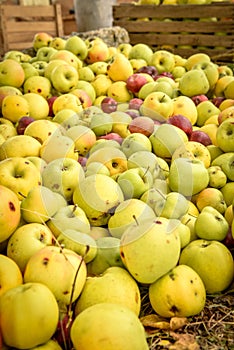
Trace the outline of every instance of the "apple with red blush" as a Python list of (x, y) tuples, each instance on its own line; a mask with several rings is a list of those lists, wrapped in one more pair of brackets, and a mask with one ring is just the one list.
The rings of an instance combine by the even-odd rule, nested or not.
[(55, 100), (56, 100), (58, 96), (52, 96), (48, 98), (47, 101), (47, 102), (49, 106), (49, 111), (48, 116), (53, 117), (54, 115), (53, 108), (53, 104)]
[[(231, 250), (232, 249), (233, 251), (234, 247), (234, 237), (232, 235), (232, 230), (230, 226), (229, 229), (225, 238), (222, 243), (228, 248)], [(233, 252), (234, 254), (234, 251)]]
[(35, 119), (31, 117), (26, 116), (22, 116), (24, 117), (21, 117), (17, 123), (16, 128), (17, 134), (19, 135), (23, 135), (25, 130), (28, 125), (35, 121)]
[(142, 105), (143, 101), (142, 99), (135, 97), (136, 98), (132, 98), (129, 102), (129, 109), (138, 110), (139, 110), (141, 105)]
[(128, 126), (129, 131), (132, 133), (139, 133), (143, 134), (148, 137), (154, 132), (154, 129), (155, 125), (153, 119), (149, 118), (151, 117), (144, 116), (140, 116), (137, 118), (132, 119), (132, 120)]
[(98, 139), (112, 140), (117, 141), (121, 146), (123, 139), (119, 134), (114, 132), (110, 132), (110, 133), (103, 135), (97, 138)]
[(208, 97), (204, 94), (199, 94), (201, 95), (196, 95), (190, 98), (192, 99), (192, 100), (196, 106), (200, 103), (204, 101), (207, 101), (208, 99)]
[(134, 73), (127, 78), (126, 83), (126, 88), (131, 92), (134, 94), (137, 94), (143, 85), (145, 85), (148, 81), (146, 77), (143, 74), (139, 73)]
[(101, 108), (103, 111), (103, 112), (107, 113), (111, 113), (116, 111), (118, 106), (118, 103), (114, 98), (110, 97), (105, 97), (101, 102)]
[(73, 315), (69, 316), (68, 312), (60, 315), (60, 318), (58, 322), (57, 328), (54, 335), (54, 338), (58, 343), (61, 347), (66, 349), (69, 348), (69, 349), (72, 347), (70, 335), (70, 330), (74, 319)]
[(156, 80), (161, 77), (166, 77), (170, 78), (174, 80), (174, 77), (172, 73), (170, 72), (164, 71), (166, 72), (163, 72), (157, 75), (157, 77), (153, 80)]
[(190, 141), (195, 141), (200, 143), (204, 145), (205, 146), (211, 145), (212, 143), (212, 142), (208, 134), (207, 135), (204, 131), (200, 130), (193, 130), (189, 138)]
[(158, 75), (158, 71), (155, 66), (143, 66), (139, 68), (136, 73), (144, 73), (148, 74), (155, 80), (157, 79)]
[(193, 127), (191, 122), (188, 118), (181, 114), (175, 114), (167, 119), (167, 123), (170, 124), (171, 124), (181, 129), (186, 133), (189, 138), (190, 136), (193, 131)]
[(83, 167), (87, 166), (86, 165), (87, 159), (85, 156), (80, 156), (79, 154), (78, 161), (81, 165)]
[(220, 105), (226, 98), (225, 97), (217, 96), (212, 99), (212, 102), (218, 109)]

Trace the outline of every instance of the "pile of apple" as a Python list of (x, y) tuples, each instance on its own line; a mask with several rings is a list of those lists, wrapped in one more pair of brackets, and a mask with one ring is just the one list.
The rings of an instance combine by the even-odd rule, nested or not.
[(148, 349), (147, 334), (141, 321), (141, 286), (146, 287), (153, 310), (162, 318), (190, 317), (203, 311), (207, 295), (224, 292), (233, 283), (234, 269), (232, 250), (234, 238), (234, 79), (232, 67), (225, 65), (217, 65), (204, 53), (195, 54), (187, 58), (162, 50), (154, 51), (143, 43), (132, 45), (128, 43), (109, 48), (101, 38), (82, 39), (77, 36), (66, 38), (52, 37), (46, 33), (37, 33), (33, 40), (34, 55), (14, 50), (7, 52), (0, 63), (0, 331), (0, 349), (18, 349), (141, 350)]

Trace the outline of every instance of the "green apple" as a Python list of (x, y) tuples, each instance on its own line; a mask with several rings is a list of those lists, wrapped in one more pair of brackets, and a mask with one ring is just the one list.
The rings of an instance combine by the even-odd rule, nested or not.
[(163, 72), (172, 72), (172, 71), (175, 66), (175, 64), (174, 55), (170, 52), (166, 50), (156, 50), (152, 55), (149, 64), (155, 66), (159, 74)]
[(33, 57), (31, 61), (30, 61), (34, 68), (36, 68), (40, 76), (44, 76), (44, 72), (48, 64), (48, 62), (44, 61), (37, 61), (35, 57), (33, 61)]
[(0, 86), (11, 86), (16, 88), (20, 88), (23, 84), (25, 79), (25, 75), (24, 70), (20, 63), (13, 59), (6, 59), (0, 62)]
[(208, 205), (202, 209), (197, 218), (195, 224), (195, 232), (198, 237), (205, 240), (209, 240), (223, 241), (227, 234), (229, 228), (229, 224), (228, 223), (224, 217), (218, 210), (211, 206)]
[(120, 187), (124, 195), (125, 200), (126, 199), (133, 198), (140, 198), (143, 193), (148, 190), (152, 186), (153, 182), (153, 177), (151, 173), (148, 169), (140, 167), (134, 167), (136, 168), (129, 169), (118, 175), (117, 180), (116, 180)]
[(142, 43), (133, 44), (129, 52), (128, 57), (129, 61), (131, 59), (144, 59), (147, 63), (147, 65), (150, 65), (151, 59), (152, 59), (153, 51), (151, 47), (146, 44)]
[(44, 343), (33, 348), (30, 349), (32, 350), (62, 350), (61, 346), (59, 344), (56, 340), (52, 339), (51, 338), (48, 342)]
[(102, 226), (107, 224), (112, 214), (113, 209), (120, 203), (124, 200), (124, 197), (120, 187), (115, 180), (110, 177), (106, 175), (100, 174), (95, 174), (89, 176), (82, 180), (74, 191), (73, 196), (73, 202), (85, 211), (86, 215), (89, 220), (91, 225), (96, 226)]
[(126, 306), (116, 303), (105, 302), (92, 305), (76, 316), (71, 328), (71, 338), (73, 346), (78, 349), (92, 348), (94, 350), (106, 348), (107, 349), (144, 350), (148, 349), (144, 327), (135, 313)]
[(50, 229), (45, 225), (41, 223), (37, 223), (33, 222), (34, 223), (28, 223), (24, 224), (16, 229), (9, 239), (7, 246), (7, 256), (13, 260), (19, 267), (21, 272), (23, 273), (26, 265), (30, 257), (36, 252), (42, 248), (47, 245), (54, 245), (54, 237)]
[(41, 176), (40, 172), (33, 163), (29, 160), (23, 157), (11, 157), (13, 158), (8, 158), (0, 162), (0, 185), (4, 186), (12, 190), (17, 196), (20, 201), (27, 195), (30, 190), (41, 183)]
[(104, 237), (110, 237), (110, 235), (107, 227), (99, 227), (91, 226), (90, 229), (89, 235), (95, 239), (96, 242), (99, 238)]
[(213, 166), (220, 166), (223, 171), (226, 175), (229, 181), (234, 181), (234, 152), (225, 152), (218, 156), (212, 161), (211, 165)]
[(58, 237), (57, 238), (58, 243), (64, 247), (68, 249), (70, 249), (75, 252), (79, 255), (82, 256), (86, 264), (87, 264), (93, 260), (97, 254), (97, 245), (95, 240), (88, 234), (83, 232), (79, 232), (76, 227), (76, 231), (75, 229), (68, 229), (62, 230)]
[(234, 136), (233, 138), (234, 132), (234, 117), (230, 118), (227, 119), (220, 124), (217, 130), (216, 137), (218, 147), (224, 152), (226, 153), (229, 152), (234, 152)]
[(209, 62), (211, 61), (209, 55), (208, 55), (204, 53), (199, 53), (201, 52), (190, 55), (187, 59), (185, 63), (186, 70), (190, 70), (196, 64), (203, 62)]
[(72, 250), (55, 246), (46, 246), (31, 256), (26, 265), (24, 276), (24, 283), (35, 282), (46, 285), (53, 293), (58, 302), (67, 305), (76, 300), (79, 296), (84, 286), (87, 275), (87, 270), (86, 265), (82, 257), (73, 251)]
[(141, 305), (141, 300), (140, 291), (139, 287), (137, 283), (125, 268), (114, 266), (108, 268), (104, 271), (102, 275), (89, 277), (86, 282), (81, 294), (75, 305), (75, 315), (79, 314), (89, 307), (96, 304), (109, 302), (112, 303), (117, 303), (127, 307), (131, 310), (138, 316), (139, 316)]
[(199, 69), (193, 69), (188, 71), (179, 79), (178, 85), (181, 94), (186, 96), (191, 97), (196, 95), (205, 94), (208, 92), (210, 87), (209, 82), (203, 70)]
[(129, 54), (132, 48), (132, 45), (129, 43), (125, 43), (125, 42), (123, 43), (119, 43), (117, 47), (117, 52), (119, 52), (123, 54), (128, 58), (129, 56)]
[(157, 81), (150, 81), (148, 82), (141, 87), (138, 93), (138, 98), (143, 99), (141, 100), (145, 100), (145, 99), (150, 93), (155, 91), (155, 89), (157, 86)]
[(76, 88), (79, 89), (85, 90), (87, 92), (91, 99), (92, 103), (94, 103), (96, 98), (96, 93), (95, 89), (91, 83), (91, 82), (79, 79), (76, 85)]
[[(174, 220), (159, 217), (156, 219), (146, 220), (136, 223), (125, 230), (121, 238), (120, 249), (120, 254), (123, 262), (129, 272), (139, 283), (150, 284), (154, 282), (159, 278), (168, 272), (177, 265), (179, 259), (181, 247), (179, 235), (177, 231), (177, 225)], [(154, 259), (156, 255), (158, 259)]]
[(102, 75), (107, 75), (107, 69), (108, 63), (104, 61), (98, 61), (93, 63), (87, 66), (90, 67), (93, 72), (95, 76)]
[(162, 197), (165, 197), (168, 192), (165, 189), (158, 186), (154, 186), (156, 185), (154, 183), (153, 186), (147, 190), (141, 195), (140, 200), (148, 204), (155, 212), (155, 206), (158, 201), (161, 201)]
[(220, 166), (211, 166), (208, 168), (209, 178), (209, 186), (215, 188), (219, 189), (223, 187), (224, 187), (227, 182), (227, 177), (225, 173), (223, 171)]
[(42, 173), (45, 168), (47, 164), (42, 158), (35, 156), (30, 156), (25, 158), (27, 159), (34, 164), (40, 173), (41, 175)]
[(177, 220), (176, 222), (178, 226), (177, 227), (178, 232), (180, 240), (181, 245), (181, 249), (182, 249), (187, 245), (189, 244), (192, 238), (191, 230), (189, 225), (188, 225), (184, 222), (182, 222), (183, 218), (187, 215), (186, 214), (179, 220), (175, 219), (173, 220)]
[(172, 98), (165, 93), (161, 91), (154, 91), (147, 95), (142, 104), (140, 107), (140, 111), (142, 115), (150, 117), (155, 120), (157, 120), (163, 122), (171, 116), (173, 112), (173, 105)]
[(0, 195), (1, 199), (0, 208), (0, 224), (1, 228), (0, 237), (0, 242), (2, 242), (8, 239), (13, 233), (17, 227), (19, 225), (21, 216), (20, 207), (20, 202), (17, 195), (16, 194), (13, 190), (1, 184), (0, 187)]
[(42, 47), (37, 50), (36, 55), (35, 57), (37, 61), (42, 61), (49, 62), (50, 58), (53, 54), (57, 52), (57, 49), (54, 48), (50, 46), (44, 46), (46, 47)]
[(40, 95), (47, 99), (51, 96), (51, 91), (52, 87), (50, 79), (44, 76), (34, 75), (29, 77), (25, 80), (23, 87), (24, 94), (29, 93), (35, 93)]
[(234, 195), (234, 185), (233, 181), (229, 182), (228, 182), (221, 188), (220, 189), (222, 193), (227, 206), (231, 205), (233, 201)]
[(3, 254), (0, 254), (0, 271), (1, 279), (0, 277), (1, 286), (0, 297), (8, 290), (15, 287), (23, 284), (23, 276), (19, 267), (16, 262), (7, 256)]
[(130, 169), (140, 167), (147, 169), (154, 175), (157, 170), (158, 172), (159, 168), (158, 157), (153, 153), (151, 151), (147, 151), (141, 150), (143, 151), (138, 151), (130, 155), (127, 160), (128, 169)]
[(105, 135), (111, 132), (112, 130), (113, 119), (112, 118), (110, 114), (104, 112), (97, 114), (93, 114), (91, 117), (89, 128), (95, 133), (96, 136), (100, 136)]
[(52, 84), (56, 91), (60, 93), (68, 93), (72, 91), (76, 86), (79, 78), (77, 69), (71, 65), (67, 63), (63, 63), (65, 64), (58, 65), (52, 70), (50, 78)]
[(67, 38), (66, 41), (64, 49), (70, 51), (83, 61), (86, 59), (88, 53), (88, 49), (86, 44), (84, 40), (78, 36), (71, 36)]
[(67, 204), (66, 206), (59, 208), (57, 212), (50, 219), (47, 223), (48, 226), (53, 233), (55, 237), (57, 237), (67, 229), (76, 231), (88, 234), (90, 231), (90, 224), (84, 211), (84, 210), (76, 205), (71, 204)]
[(161, 194), (161, 199), (157, 200), (154, 207), (154, 210), (157, 216), (166, 217), (164, 218), (173, 219), (179, 219), (188, 212), (189, 206), (188, 200), (187, 200), (185, 196), (177, 192), (169, 192), (169, 193), (165, 195)]
[(64, 65), (65, 61), (61, 59), (55, 59), (48, 62), (48, 63), (45, 68), (43, 76), (49, 80), (51, 83), (51, 74), (54, 68), (55, 68), (59, 65)]
[(56, 49), (57, 50), (63, 50), (65, 48), (66, 40), (65, 38), (54, 36), (56, 37), (53, 37), (49, 44), (49, 47), (52, 47)]
[[(56, 330), (59, 319), (59, 309), (58, 304), (53, 294), (48, 287), (41, 283), (25, 283), (8, 290), (1, 297), (0, 303), (1, 321), (0, 321), (2, 337), (5, 344), (10, 347), (21, 349), (32, 348), (42, 344), (50, 340)], [(42, 321), (39, 328), (38, 325), (38, 320)], [(23, 311), (19, 313), (19, 307)]]
[(219, 147), (212, 144), (210, 145), (208, 145), (207, 148), (210, 153), (211, 159), (211, 164), (215, 158), (224, 153)]
[(110, 267), (115, 267), (113, 266), (122, 267), (123, 269), (124, 266), (121, 259), (120, 254), (120, 239), (115, 237), (109, 236), (101, 236), (96, 239), (97, 251), (97, 253), (95, 257), (92, 261), (87, 264), (87, 271), (89, 276), (98, 276), (102, 274)]
[(82, 66), (82, 67), (78, 69), (78, 71), (79, 79), (82, 80), (89, 82), (90, 82), (94, 81), (95, 77), (95, 75), (91, 68), (89, 67), (91, 66)]
[(29, 110), (29, 105), (26, 99), (21, 95), (11, 94), (13, 95), (8, 95), (3, 98), (2, 103), (1, 114), (2, 112), (2, 117), (12, 122), (13, 123), (17, 123), (20, 118), (24, 116), (29, 116), (30, 111)]
[(202, 69), (205, 74), (208, 80), (209, 84), (209, 90), (211, 91), (213, 90), (215, 86), (217, 81), (218, 81), (219, 77), (218, 65), (213, 62), (209, 61), (209, 62), (204, 61), (196, 64), (191, 68), (194, 69)]
[(213, 102), (209, 100), (208, 100), (200, 102), (196, 107), (197, 109), (197, 120), (196, 124), (199, 126), (203, 126), (208, 119), (212, 116), (214, 115), (218, 115), (220, 112), (219, 108), (215, 106)]
[(114, 55), (114, 56), (109, 63), (107, 67), (107, 73), (109, 77), (113, 82), (118, 81), (123, 81), (125, 82), (128, 78), (130, 76), (133, 74), (133, 69), (131, 63), (130, 63), (128, 58), (122, 53), (118, 52), (118, 53)]
[(99, 162), (92, 162), (87, 165), (86, 166), (85, 171), (85, 175), (86, 177), (94, 174), (100, 173), (105, 175), (110, 176), (110, 172), (109, 170), (103, 163)]
[(123, 139), (123, 141), (121, 145), (121, 149), (122, 151), (126, 156), (128, 158), (133, 154), (136, 152), (143, 151), (152, 151), (152, 145), (149, 138), (145, 135), (141, 133), (131, 133)]
[(43, 223), (47, 221), (56, 213), (58, 209), (58, 205), (55, 197), (53, 191), (46, 187), (42, 185), (38, 185), (30, 190), (25, 198), (22, 199), (21, 204), (21, 213), (23, 219), (28, 223)]
[(206, 292), (204, 284), (198, 273), (189, 266), (181, 264), (174, 268), (150, 285), (149, 290), (149, 294), (150, 302), (155, 312), (162, 317), (190, 317), (199, 314), (204, 309), (206, 300)]
[(17, 61), (18, 62), (23, 63), (28, 62), (30, 61), (32, 57), (30, 55), (23, 52), (19, 50), (10, 50), (6, 52), (3, 57), (4, 61), (6, 59), (13, 59)]
[(85, 175), (84, 170), (79, 162), (74, 159), (70, 158), (57, 158), (48, 163), (42, 173), (42, 182), (44, 186), (50, 189), (55, 192), (59, 193), (64, 196), (64, 198), (68, 201), (72, 200), (73, 193), (75, 189), (78, 185), (80, 181), (84, 179)]
[(229, 249), (222, 243), (216, 240), (210, 240), (198, 239), (191, 242), (182, 250), (179, 261), (179, 264), (184, 264), (189, 266), (195, 270), (201, 278), (205, 286), (207, 294), (212, 294), (221, 292), (228, 288), (233, 280), (234, 268), (232, 255)]
[(180, 158), (176, 158), (172, 163), (170, 169), (168, 178), (169, 182), (169, 186), (172, 190), (180, 193), (187, 197), (191, 196), (198, 193), (205, 188), (206, 188), (209, 182), (209, 174), (202, 161), (194, 159)]
[(27, 62), (22, 62), (21, 65), (24, 70), (25, 76), (25, 81), (30, 77), (35, 76), (39, 76), (39, 72), (38, 71), (31, 63)]
[(164, 123), (166, 124), (162, 124), (155, 128), (155, 131), (150, 135), (149, 139), (152, 145), (152, 148), (155, 155), (164, 159), (164, 160), (171, 159), (174, 153), (179, 146), (183, 147), (184, 143), (189, 140), (185, 132), (181, 129), (171, 124)]

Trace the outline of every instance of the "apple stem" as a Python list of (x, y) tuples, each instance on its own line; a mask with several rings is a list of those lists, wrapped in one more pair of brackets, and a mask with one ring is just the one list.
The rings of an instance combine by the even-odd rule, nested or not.
[(28, 197), (26, 196), (22, 193), (22, 192), (18, 192), (18, 194), (24, 198)]
[(145, 171), (143, 175), (143, 179), (149, 170), (151, 168), (148, 166)]
[(165, 97), (165, 96), (164, 94), (160, 100), (161, 103), (164, 99)]
[(133, 215), (133, 218), (138, 226), (139, 226), (139, 223), (135, 215)]
[(190, 218), (183, 224), (187, 225), (191, 220), (191, 218)]
[(166, 200), (166, 196), (159, 190), (156, 188), (156, 191), (160, 194), (162, 198)]

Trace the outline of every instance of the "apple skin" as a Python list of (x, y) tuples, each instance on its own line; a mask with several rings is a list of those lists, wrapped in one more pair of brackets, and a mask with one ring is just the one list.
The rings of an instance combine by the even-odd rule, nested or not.
[(23, 135), (25, 130), (28, 125), (34, 121), (35, 121), (35, 119), (31, 117), (27, 116), (24, 116), (22, 117), (18, 120), (16, 128), (18, 135)]
[[(59, 318), (59, 309), (58, 304), (53, 294), (48, 287), (40, 283), (24, 283), (5, 292), (1, 297), (0, 305), (1, 315), (1, 330), (4, 344), (12, 348), (27, 349), (35, 347), (48, 341), (53, 335), (57, 326)], [(42, 324), (38, 328), (38, 321), (39, 319), (43, 320)], [(18, 312), (19, 308), (23, 311), (20, 313)], [(32, 332), (28, 332), (29, 328)]]
[(144, 73), (149, 74), (155, 81), (158, 76), (158, 72), (155, 66), (151, 66), (147, 65), (148, 66), (143, 66), (138, 69), (137, 72), (138, 73)]
[(129, 102), (129, 109), (139, 110), (141, 105), (142, 105), (143, 101), (142, 99), (135, 97), (136, 98), (132, 98)]
[(174, 114), (174, 115), (168, 118), (167, 121), (168, 124), (171, 124), (180, 128), (187, 134), (188, 138), (189, 138), (193, 130), (193, 127), (191, 122), (186, 116), (179, 114)]
[(200, 95), (192, 96), (191, 98), (195, 104), (196, 106), (203, 101), (209, 100), (208, 99), (208, 97), (206, 95), (202, 94)]
[(190, 135), (189, 138), (190, 141), (194, 141), (202, 143), (205, 146), (211, 145), (212, 143), (211, 139), (210, 139), (209, 135), (201, 130), (197, 129), (199, 130), (193, 130)]
[(113, 112), (117, 110), (117, 106), (118, 104), (116, 100), (114, 98), (110, 97), (106, 97), (102, 100), (101, 104), (101, 108), (105, 113), (109, 113)]
[(126, 81), (126, 85), (127, 89), (133, 93), (133, 94), (137, 94), (143, 85), (147, 83), (148, 81), (144, 74), (140, 73), (134, 73), (128, 77)]
[(232, 255), (229, 249), (222, 243), (216, 240), (212, 240), (196, 239), (188, 244), (182, 251), (180, 255), (179, 264), (184, 264), (189, 266), (197, 272), (201, 278), (205, 286), (207, 294), (213, 294), (221, 292), (225, 290), (230, 285), (233, 280), (234, 268)]
[(144, 116), (140, 116), (136, 118), (135, 118), (130, 122), (128, 126), (128, 130), (132, 133), (137, 133), (135, 132), (141, 133), (148, 137), (154, 132), (154, 122), (151, 118)]

